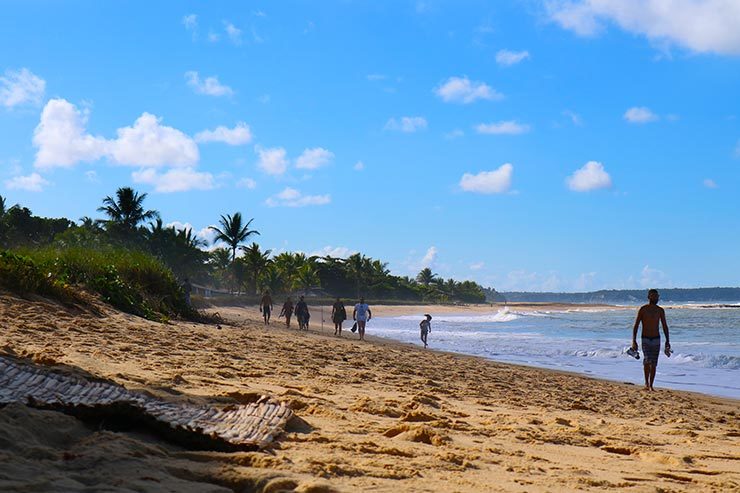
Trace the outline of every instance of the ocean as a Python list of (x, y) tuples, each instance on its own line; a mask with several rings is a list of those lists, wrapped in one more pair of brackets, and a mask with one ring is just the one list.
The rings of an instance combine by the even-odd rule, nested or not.
[[(575, 372), (599, 378), (644, 385), (642, 359), (636, 360), (623, 353), (629, 347), (637, 306), (633, 309), (593, 309), (584, 307), (560, 311), (521, 311), (506, 309), (473, 315), (433, 313), (432, 328), (428, 341), (430, 348), (484, 357), (492, 360)], [(673, 353), (669, 359), (661, 352), (655, 382), (656, 388), (664, 387), (740, 399), (740, 305), (694, 306), (686, 305), (679, 307), (665, 306)], [(413, 316), (374, 318), (368, 325), (368, 334), (420, 345), (418, 323), (423, 318), (421, 314)], [(662, 336), (661, 347), (666, 342)]]

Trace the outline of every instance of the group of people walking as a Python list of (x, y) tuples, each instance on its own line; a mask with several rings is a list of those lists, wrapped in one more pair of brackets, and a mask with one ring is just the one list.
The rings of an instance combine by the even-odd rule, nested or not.
[[(282, 307), (279, 317), (285, 317), (286, 328), (290, 328), (293, 315), (297, 318), (299, 330), (308, 330), (311, 314), (306, 302), (304, 296), (300, 296), (299, 300), (294, 306), (291, 296), (287, 298)], [(359, 336), (359, 340), (365, 340), (366, 323), (372, 318), (372, 313), (369, 306), (365, 301), (363, 296), (354, 307), (352, 317), (355, 322), (351, 330), (353, 333), (357, 331)], [(338, 296), (332, 307), (331, 318), (334, 325), (334, 335), (341, 337), (344, 321), (347, 320), (347, 311), (344, 304)], [(260, 311), (263, 316), (265, 325), (269, 325), (273, 308), (273, 301), (269, 292), (267, 290), (263, 295), (260, 302)]]

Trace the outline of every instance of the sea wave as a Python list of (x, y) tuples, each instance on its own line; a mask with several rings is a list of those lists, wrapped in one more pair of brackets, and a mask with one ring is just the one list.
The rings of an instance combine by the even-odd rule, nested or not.
[[(494, 323), (509, 322), (520, 318), (522, 315), (517, 313), (511, 312), (507, 309), (502, 309), (495, 313), (478, 315), (434, 315), (432, 322), (467, 323)], [(424, 315), (416, 315), (412, 316), (401, 316), (393, 318), (396, 320), (420, 320)]]
[(720, 355), (694, 354), (674, 354), (671, 358), (675, 362), (681, 364), (693, 364), (708, 368), (736, 370), (740, 369), (740, 357), (736, 356), (718, 354)]

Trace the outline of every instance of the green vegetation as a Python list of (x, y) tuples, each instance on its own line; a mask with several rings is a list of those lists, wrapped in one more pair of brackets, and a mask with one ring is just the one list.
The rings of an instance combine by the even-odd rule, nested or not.
[(267, 288), (275, 294), (312, 291), (327, 296), (355, 297), (412, 302), (483, 302), (490, 292), (472, 281), (444, 280), (427, 268), (423, 269), (416, 278), (393, 276), (384, 262), (358, 253), (345, 258), (307, 256), (302, 253), (283, 252), (277, 255), (253, 242), (248, 246), (244, 243), (259, 231), (249, 229), (254, 219), (245, 221), (240, 212), (220, 216), (219, 225), (211, 227), (217, 234), (216, 241), (228, 245), (207, 251), (206, 246), (190, 229), (181, 230), (165, 226), (158, 212), (144, 208), (145, 195), (126, 187), (117, 190), (115, 196), (105, 196), (99, 209), (106, 217), (96, 220), (85, 216), (76, 223), (64, 218), (47, 218), (34, 216), (29, 209), (16, 205), (9, 208), (5, 199), (0, 196), (0, 286), (19, 292), (53, 296), (66, 302), (76, 300), (74, 286), (83, 286), (117, 308), (145, 317), (159, 320), (173, 317), (198, 318), (198, 313), (187, 306), (180, 283), (187, 277), (195, 284), (239, 294), (255, 295)]

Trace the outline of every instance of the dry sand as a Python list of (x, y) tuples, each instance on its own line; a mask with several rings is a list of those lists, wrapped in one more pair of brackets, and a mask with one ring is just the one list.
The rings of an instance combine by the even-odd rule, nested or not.
[[(269, 329), (259, 324), (257, 308), (217, 308), (230, 323), (221, 327), (188, 323), (158, 324), (121, 313), (96, 303), (93, 309), (71, 309), (43, 300), (24, 300), (0, 291), (0, 349), (47, 364), (63, 363), (136, 389), (145, 389), (158, 395), (197, 396), (201, 399), (250, 399), (252, 395), (266, 393), (289, 402), (299, 417), (272, 449), (262, 452), (224, 453), (184, 450), (148, 434), (91, 429), (63, 414), (10, 405), (0, 410), (0, 491), (270, 491), (410, 491), (560, 491), (612, 489), (639, 492), (674, 491), (736, 491), (740, 489), (740, 412), (738, 402), (671, 390), (644, 392), (640, 387), (545, 370), (503, 364), (374, 339), (361, 344), (348, 332), (344, 340), (325, 334), (287, 331), (277, 319)], [(375, 316), (428, 311), (422, 307), (376, 307)]]

